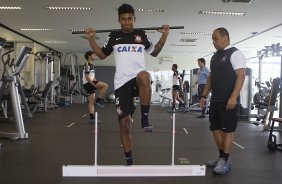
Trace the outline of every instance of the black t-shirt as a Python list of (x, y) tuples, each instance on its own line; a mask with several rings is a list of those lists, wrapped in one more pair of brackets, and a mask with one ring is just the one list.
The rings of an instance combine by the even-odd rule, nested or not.
[(210, 100), (217, 102), (227, 102), (233, 91), (235, 85), (236, 79), (236, 75), (230, 59), (231, 59), (231, 55), (238, 49), (234, 47), (225, 50), (219, 51), (218, 51), (212, 56), (210, 65), (211, 73), (211, 79), (212, 95), (212, 99)]

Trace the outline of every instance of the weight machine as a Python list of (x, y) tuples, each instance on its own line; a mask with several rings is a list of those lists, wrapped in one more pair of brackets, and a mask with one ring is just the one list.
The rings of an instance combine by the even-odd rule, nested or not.
[[(2, 86), (4, 85), (9, 87), (9, 92), (11, 100), (16, 127), (17, 130), (14, 132), (0, 132), (0, 137), (8, 138), (13, 139), (23, 139), (28, 138), (28, 134), (25, 130), (22, 113), (19, 94), (19, 90), (18, 86), (20, 85), (18, 81), (17, 77), (23, 69), (27, 61), (32, 50), (32, 48), (24, 46), (21, 50), (19, 54), (12, 67), (7, 71), (7, 75), (5, 77), (4, 75)], [(2, 99), (2, 93), (1, 95), (1, 101)]]
[[(6, 39), (1, 37), (0, 38), (0, 53), (1, 51), (4, 46), (6, 42)], [(0, 150), (2, 146), (2, 145), (0, 142)], [(0, 98), (0, 100), (1, 100), (1, 99)]]
[(43, 90), (36, 95), (36, 99), (39, 100), (39, 101), (42, 106), (39, 107), (45, 112), (47, 112), (47, 109), (52, 109), (57, 108), (57, 105), (55, 101), (54, 76), (55, 78), (54, 64), (55, 54), (48, 51), (40, 51), (42, 52), (38, 52), (34, 55), (36, 55), (34, 70), (35, 68), (34, 75), (34, 86), (43, 89)]
[[(273, 118), (274, 110), (277, 99), (278, 94), (281, 90), (281, 82), (280, 78), (275, 78), (277, 79), (273, 79), (271, 91), (268, 105), (266, 113), (264, 120), (264, 126), (268, 126), (270, 127), (270, 131), (267, 145), (270, 151), (274, 151), (277, 150), (282, 151), (282, 144), (278, 144), (277, 141), (277, 136), (273, 134), (274, 129), (274, 126), (275, 122), (282, 123), (282, 118)], [(269, 117), (268, 119), (269, 121), (267, 125), (267, 117), (269, 113)]]
[[(273, 133), (275, 130), (281, 132), (282, 116), (282, 96), (280, 93), (279, 100), (279, 118), (273, 118), (275, 104), (277, 103), (277, 97), (280, 92), (281, 94), (281, 90), (282, 68), (282, 46), (280, 46), (280, 42), (276, 44), (272, 44), (271, 46), (265, 46), (265, 48), (257, 52), (257, 53), (259, 60), (259, 82), (261, 82), (262, 68), (262, 61), (263, 57), (279, 57), (281, 58), (280, 69), (280, 78), (274, 79), (273, 78), (270, 97), (268, 106), (264, 120), (264, 130), (270, 130), (268, 139), (267, 144), (267, 146), (270, 151), (274, 151), (277, 150), (282, 151), (282, 145), (281, 143), (277, 143), (277, 136)], [(277, 122), (279, 126), (278, 128), (274, 128), (275, 122)], [(267, 120), (268, 118), (268, 122), (267, 124)]]
[(59, 103), (59, 105), (63, 106), (67, 106), (72, 104), (73, 102), (73, 94), (77, 94), (78, 96), (76, 97), (83, 99), (82, 101), (84, 101), (83, 93), (84, 95), (85, 93), (82, 88), (82, 67), (78, 65), (78, 60), (76, 55), (72, 53), (66, 53), (63, 61), (61, 67), (60, 85), (56, 89), (60, 91), (60, 95), (58, 99)]
[[(279, 57), (281, 58), (280, 71), (280, 80), (282, 77), (282, 46), (280, 46), (280, 43), (276, 43), (278, 44), (271, 44), (271, 46), (265, 46), (265, 48), (259, 51), (257, 51), (257, 56), (259, 59), (259, 72), (258, 76), (259, 82), (261, 82), (262, 70), (262, 62), (263, 58), (268, 57)], [(282, 116), (282, 96), (280, 95), (279, 112), (279, 118), (281, 118)]]
[[(15, 59), (13, 58), (11, 58), (10, 53), (14, 52), (15, 50), (10, 47), (6, 47), (6, 44), (5, 47), (6, 49), (9, 48), (9, 50), (2, 54), (1, 59), (2, 63), (1, 61), (3, 72), (2, 70), (1, 78), (2, 82), (0, 99), (1, 103), (2, 111), (3, 109), (4, 118), (1, 117), (1, 120), (7, 120), (9, 121), (13, 119), (8, 116), (8, 108), (10, 104), (9, 94), (10, 92), (9, 87), (9, 83), (10, 82), (6, 81), (7, 77), (11, 71), (13, 71), (15, 67), (15, 62), (14, 64)], [(18, 92), (20, 96), (22, 106), (24, 109), (24, 115), (29, 118), (33, 117), (32, 113), (31, 113), (24, 94), (22, 86), (20, 82), (19, 75), (16, 76), (16, 81), (18, 89)]]

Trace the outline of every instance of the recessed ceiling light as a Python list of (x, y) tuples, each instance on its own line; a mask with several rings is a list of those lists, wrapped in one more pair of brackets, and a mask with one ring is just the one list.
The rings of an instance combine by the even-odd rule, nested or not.
[(140, 8), (136, 8), (133, 10), (140, 12), (149, 12), (162, 13), (166, 11), (162, 9), (150, 9)]
[(17, 10), (24, 9), (22, 7), (0, 7), (1, 10)]
[(48, 29), (34, 28), (36, 29), (28, 28), (23, 28), (19, 30), (26, 31), (49, 31), (53, 29)]
[(69, 31), (74, 32), (81, 31), (85, 31), (82, 29), (68, 29)]
[(245, 16), (246, 14), (246, 12), (230, 12), (216, 11), (205, 11), (201, 10), (203, 11), (199, 11), (199, 14), (203, 14), (214, 15), (224, 15), (239, 16)]
[(198, 46), (194, 44), (184, 44), (186, 45), (182, 44), (169, 44), (172, 46)]
[(90, 7), (46, 7), (47, 9), (52, 10), (72, 10), (87, 11), (94, 11), (94, 8)]
[(185, 34), (194, 35), (211, 35), (211, 33), (203, 32), (180, 32), (180, 34), (182, 34), (187, 35)]
[(67, 44), (70, 42), (64, 41), (44, 41), (45, 43), (54, 44)]

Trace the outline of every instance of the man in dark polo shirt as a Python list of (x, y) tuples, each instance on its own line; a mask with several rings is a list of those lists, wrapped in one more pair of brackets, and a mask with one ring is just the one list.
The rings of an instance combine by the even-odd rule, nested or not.
[(202, 95), (200, 101), (200, 107), (204, 107), (206, 95), (212, 90), (212, 93), (209, 111), (210, 130), (212, 131), (219, 153), (219, 157), (208, 162), (206, 166), (213, 168), (213, 173), (222, 175), (228, 173), (231, 169), (231, 164), (229, 160), (229, 154), (230, 154), (233, 142), (233, 133), (236, 129), (238, 120), (239, 105), (239, 94), (245, 79), (246, 58), (241, 51), (231, 45), (228, 31), (224, 28), (217, 28), (212, 35), (213, 44), (217, 51), (211, 58), (210, 67), (211, 71), (208, 78)]

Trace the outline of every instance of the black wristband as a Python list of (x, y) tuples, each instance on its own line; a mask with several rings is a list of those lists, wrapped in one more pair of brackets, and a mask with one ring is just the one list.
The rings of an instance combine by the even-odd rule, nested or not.
[(200, 98), (205, 98), (206, 99), (208, 97), (204, 96), (200, 96)]

